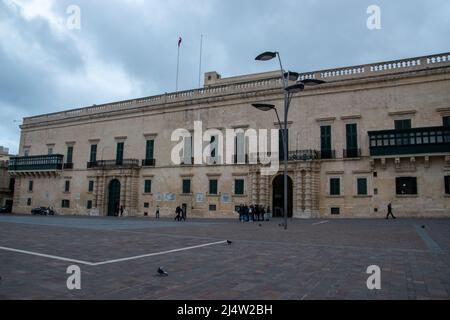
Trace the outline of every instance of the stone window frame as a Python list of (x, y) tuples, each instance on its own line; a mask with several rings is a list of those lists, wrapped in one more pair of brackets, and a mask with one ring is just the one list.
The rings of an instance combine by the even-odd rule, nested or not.
[[(332, 198), (343, 198), (345, 194), (343, 178), (344, 176), (344, 172), (328, 172), (326, 173), (327, 179), (327, 184), (326, 188), (327, 192), (327, 197)], [(331, 195), (331, 179), (339, 179), (340, 185), (339, 183), (340, 189), (340, 194), (338, 195)]]

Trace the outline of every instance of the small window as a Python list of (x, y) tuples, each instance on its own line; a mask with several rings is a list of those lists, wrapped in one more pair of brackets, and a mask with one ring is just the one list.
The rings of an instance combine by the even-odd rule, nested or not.
[(9, 183), (9, 191), (14, 191), (15, 183), (15, 178), (10, 178)]
[(182, 193), (185, 194), (190, 194), (191, 192), (191, 180), (189, 179), (183, 179), (182, 186)]
[(218, 193), (218, 181), (214, 179), (213, 180), (209, 180), (209, 194), (212, 195), (217, 195)]
[(144, 204), (144, 208), (149, 208), (150, 206), (148, 202), (145, 202)]
[(396, 179), (396, 191), (397, 195), (417, 195), (417, 178), (415, 177), (399, 177), (397, 178)]
[(50, 147), (48, 149), (48, 155), (53, 155), (53, 149), (54, 148)]
[(376, 171), (374, 172), (373, 173), (373, 177), (376, 177), (374, 178), (378, 177), (378, 175)]
[(338, 207), (332, 207), (331, 210), (331, 214), (334, 215), (340, 215), (340, 208)]
[(28, 157), (29, 155), (29, 150), (28, 149), (24, 151), (24, 157)]
[(70, 208), (70, 201), (65, 199), (61, 201), (63, 202), (62, 203), (61, 207), (64, 208)]
[(447, 116), (443, 117), (443, 126), (446, 127), (450, 127), (450, 116)]
[(150, 180), (145, 180), (144, 187), (144, 193), (151, 193), (152, 181)]
[(216, 211), (217, 210), (217, 206), (214, 204), (210, 204), (209, 207), (209, 211)]
[(29, 181), (28, 190), (29, 192), (33, 192), (33, 181)]
[(330, 195), (334, 196), (338, 196), (341, 194), (340, 189), (340, 178), (331, 178), (330, 181)]
[(244, 193), (244, 180), (242, 179), (236, 179), (235, 182), (235, 194), (238, 195), (243, 195)]
[(358, 195), (367, 195), (367, 179), (365, 178), (358, 178), (357, 181), (357, 191)]
[(87, 209), (92, 209), (93, 205), (93, 204), (92, 200), (88, 200), (87, 203), (87, 207), (86, 205)]
[(94, 181), (90, 180), (92, 181), (89, 181), (88, 189), (88, 193), (89, 191), (90, 193), (94, 191)]
[(374, 188), (374, 194), (377, 195), (378, 195), (378, 188)]
[(450, 193), (450, 176), (446, 176), (444, 177), (445, 187), (445, 194), (449, 195)]
[(27, 206), (31, 206), (32, 202), (32, 200), (33, 199), (29, 198), (27, 200)]
[(65, 185), (64, 192), (70, 192), (70, 182), (68, 179), (66, 182), (65, 180)]
[(396, 130), (400, 130), (411, 129), (411, 119), (405, 119), (403, 120), (395, 120), (395, 128)]

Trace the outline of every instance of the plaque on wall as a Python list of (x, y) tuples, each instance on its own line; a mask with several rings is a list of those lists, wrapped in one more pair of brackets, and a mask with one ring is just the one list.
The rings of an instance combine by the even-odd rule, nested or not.
[(231, 198), (229, 193), (222, 193), (221, 198), (222, 203), (229, 203), (231, 202)]
[(162, 194), (160, 193), (155, 193), (155, 201), (160, 202), (162, 201)]
[(164, 195), (164, 200), (167, 201), (175, 201), (176, 199), (175, 194), (170, 192), (166, 193)]
[(204, 193), (197, 193), (196, 196), (196, 202), (199, 203), (203, 203), (204, 201), (204, 197), (205, 197)]

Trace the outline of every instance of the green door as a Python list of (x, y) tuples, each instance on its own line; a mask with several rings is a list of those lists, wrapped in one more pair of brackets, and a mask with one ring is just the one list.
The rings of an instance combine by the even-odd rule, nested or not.
[(109, 186), (108, 199), (108, 216), (117, 216), (119, 212), (120, 204), (120, 191), (121, 187), (120, 182), (116, 179), (115, 179), (110, 182)]

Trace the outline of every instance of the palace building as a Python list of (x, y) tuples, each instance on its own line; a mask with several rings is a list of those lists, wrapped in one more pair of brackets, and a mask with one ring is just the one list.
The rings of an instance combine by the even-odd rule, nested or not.
[[(52, 206), (60, 214), (113, 216), (121, 205), (128, 216), (154, 216), (156, 208), (160, 208), (161, 216), (173, 217), (176, 206), (185, 206), (188, 217), (237, 217), (235, 209), (240, 203), (265, 205), (275, 217), (283, 215), (283, 169), (270, 175), (261, 174), (262, 163), (250, 163), (251, 148), (242, 134), (236, 134), (234, 155), (231, 164), (222, 160), (215, 149), (211, 150), (212, 163), (200, 164), (191, 160), (191, 153), (185, 150), (195, 149), (193, 137), (185, 137), (182, 163), (174, 164), (171, 155), (174, 147), (179, 143), (171, 139), (173, 132), (181, 127), (192, 133), (196, 121), (201, 121), (204, 130), (215, 129), (225, 133), (226, 129), (280, 129), (274, 111), (263, 112), (251, 107), (252, 102), (266, 102), (276, 105), (281, 117), (283, 112), (283, 94), (280, 71), (225, 78), (214, 72), (206, 73), (204, 88), (99, 105), (25, 118), (22, 125), (19, 156), (9, 159), (9, 175), (15, 179), (13, 213), (29, 213), (33, 207)], [(327, 82), (322, 85), (307, 88), (292, 98), (288, 124), (288, 188), (289, 216), (296, 218), (385, 217), (388, 202), (392, 202), (394, 214), (401, 217), (450, 217), (450, 53), (303, 73), (299, 79), (319, 79)]]

